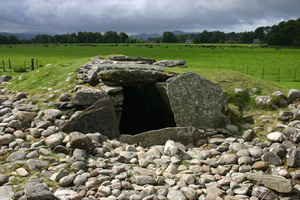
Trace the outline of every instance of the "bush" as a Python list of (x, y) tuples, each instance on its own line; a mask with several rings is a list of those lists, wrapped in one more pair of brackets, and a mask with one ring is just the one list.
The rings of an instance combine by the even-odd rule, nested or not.
[(251, 108), (255, 105), (255, 102), (253, 98), (251, 98), (249, 91), (245, 90), (243, 91), (237, 92), (233, 92), (227, 93), (227, 100), (229, 104), (232, 104), (238, 107), (239, 110), (247, 110)]

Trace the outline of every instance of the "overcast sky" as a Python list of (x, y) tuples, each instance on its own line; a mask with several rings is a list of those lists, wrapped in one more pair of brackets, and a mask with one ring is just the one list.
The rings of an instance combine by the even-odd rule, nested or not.
[(187, 32), (201, 32), (204, 30), (212, 31), (235, 32), (254, 31), (258, 26), (272, 26), (284, 20), (297, 19), (300, 17), (300, 0), (0, 0), (0, 32), (11, 32), (15, 33), (20, 32), (53, 33), (59, 34), (68, 33), (76, 33), (79, 31), (103, 32), (111, 30), (118, 32), (124, 32), (128, 34), (144, 33), (162, 33), (165, 31), (181, 30)]

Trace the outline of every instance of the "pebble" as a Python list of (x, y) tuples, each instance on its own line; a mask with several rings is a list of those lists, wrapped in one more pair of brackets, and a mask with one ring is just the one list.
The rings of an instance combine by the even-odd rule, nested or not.
[[(63, 199), (100, 199), (105, 200), (112, 199), (143, 199), (185, 199), (190, 200), (203, 199), (248, 199), (255, 200), (263, 196), (267, 199), (279, 199), (283, 190), (276, 191), (277, 187), (269, 183), (263, 183), (270, 188), (259, 186), (250, 178), (252, 174), (259, 173), (263, 174), (271, 172), (272, 181), (279, 177), (284, 178), (276, 184), (284, 183), (289, 186), (289, 180), (300, 180), (300, 172), (297, 159), (298, 149), (292, 142), (287, 142), (288, 138), (283, 132), (279, 132), (276, 128), (266, 135), (270, 141), (264, 141), (257, 138), (252, 140), (257, 130), (269, 130), (259, 127), (247, 130), (242, 137), (227, 137), (239, 131), (235, 125), (227, 126), (227, 129), (207, 130), (208, 135), (208, 142), (196, 147), (192, 145), (185, 146), (180, 143), (170, 140), (162, 145), (156, 145), (148, 148), (135, 145), (128, 145), (115, 139), (111, 140), (99, 133), (82, 134), (78, 132), (62, 133), (52, 120), (63, 120), (61, 111), (55, 109), (36, 115), (35, 107), (22, 105), (22, 113), (13, 109), (14, 102), (6, 101), (0, 107), (1, 120), (0, 125), (1, 130), (0, 137), (0, 152), (5, 160), (0, 168), (0, 195), (4, 196), (4, 191), (12, 193), (19, 199), (28, 199), (29, 195), (18, 184), (12, 182), (22, 179), (26, 181), (37, 180), (37, 186), (48, 195)], [(25, 118), (24, 112), (28, 112), (31, 122), (28, 126), (20, 129)], [(295, 181), (292, 186), (297, 196), (300, 186)], [(299, 123), (294, 120), (289, 126), (297, 127)], [(288, 159), (293, 171), (285, 166)], [(55, 186), (48, 187), (49, 182)]]

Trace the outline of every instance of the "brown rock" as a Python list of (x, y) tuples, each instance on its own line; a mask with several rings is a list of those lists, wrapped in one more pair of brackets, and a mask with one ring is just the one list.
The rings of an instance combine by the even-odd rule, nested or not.
[(252, 166), (253, 169), (260, 170), (266, 170), (268, 167), (268, 163), (267, 162), (259, 161), (257, 162), (255, 162)]

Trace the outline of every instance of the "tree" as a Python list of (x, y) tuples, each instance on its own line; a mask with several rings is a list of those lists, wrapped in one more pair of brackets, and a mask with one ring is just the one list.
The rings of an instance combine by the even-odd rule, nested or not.
[(122, 32), (120, 33), (119, 34), (120, 42), (123, 43), (125, 43), (128, 38), (129, 38), (127, 34), (123, 32)]
[(9, 35), (9, 43), (12, 44), (18, 44), (22, 42), (18, 39), (18, 37), (14, 35), (13, 35)]
[(5, 35), (0, 35), (0, 44), (8, 44), (9, 42), (9, 38)]
[(103, 36), (103, 42), (106, 43), (117, 43), (119, 42), (119, 38), (118, 34), (114, 31), (106, 31)]
[(162, 42), (165, 43), (176, 43), (177, 41), (177, 39), (174, 33), (172, 32), (165, 32), (163, 33)]

